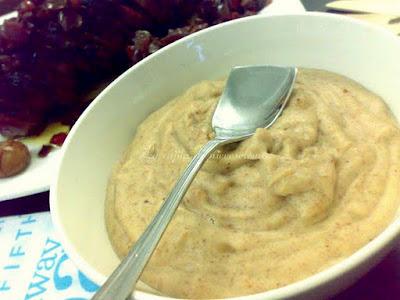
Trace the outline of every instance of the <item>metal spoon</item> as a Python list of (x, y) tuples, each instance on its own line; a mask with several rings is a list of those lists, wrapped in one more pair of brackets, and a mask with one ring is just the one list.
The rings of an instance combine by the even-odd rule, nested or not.
[(253, 135), (257, 128), (268, 128), (277, 120), (284, 108), (292, 91), (298, 69), (291, 67), (265, 66), (246, 66), (233, 68), (230, 74), (224, 91), (213, 115), (212, 124), (215, 134), (215, 138), (202, 147), (189, 164), (155, 217), (142, 235), (131, 249), (129, 253), (96, 294), (92, 300), (124, 300), (131, 294), (141, 274), (173, 216), (179, 204), (197, 173), (210, 154), (219, 146), (243, 140)]

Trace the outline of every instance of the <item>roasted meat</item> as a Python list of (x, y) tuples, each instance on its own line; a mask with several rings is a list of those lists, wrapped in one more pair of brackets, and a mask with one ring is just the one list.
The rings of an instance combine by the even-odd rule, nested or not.
[(110, 80), (143, 58), (169, 43), (191, 33), (220, 22), (256, 13), (266, 5), (266, 1), (252, 0), (152, 0), (25, 0), (18, 6), (18, 17), (5, 21), (0, 28), (0, 135), (14, 137), (38, 134), (49, 122), (61, 120), (72, 124), (86, 104), (85, 100), (90, 92), (101, 84)]

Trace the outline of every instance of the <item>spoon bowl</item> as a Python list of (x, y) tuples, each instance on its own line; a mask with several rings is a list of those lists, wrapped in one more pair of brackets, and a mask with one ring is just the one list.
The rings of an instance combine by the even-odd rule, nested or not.
[(260, 65), (258, 66), (246, 66), (234, 67), (231, 71), (224, 90), (214, 113), (212, 121), (212, 126), (218, 139), (231, 139), (240, 140), (250, 136), (254, 133), (257, 128), (267, 128), (271, 126), (279, 116), (284, 108), (291, 93), (295, 80), (297, 69), (293, 67), (287, 67)]

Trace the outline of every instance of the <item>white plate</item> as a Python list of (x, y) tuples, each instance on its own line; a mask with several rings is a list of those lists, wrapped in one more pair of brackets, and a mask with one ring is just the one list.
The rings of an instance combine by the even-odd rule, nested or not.
[[(58, 149), (52, 150), (46, 158), (39, 158), (36, 154), (39, 149), (34, 146), (28, 145), (32, 153), (32, 160), (27, 170), (16, 176), (4, 179), (0, 179), (0, 201), (12, 199), (29, 195), (49, 190), (49, 187), (60, 157), (61, 151)], [(273, 0), (273, 2), (265, 9), (260, 12), (262, 13), (288, 13), (303, 12), (304, 8), (299, 0)], [(6, 19), (15, 16), (17, 13), (11, 13), (0, 17), (0, 24)]]
[(22, 173), (12, 177), (0, 179), (0, 201), (2, 201), (30, 195), (49, 190), (49, 186), (53, 176), (55, 174), (58, 161), (60, 157), (60, 149), (54, 149), (44, 158), (39, 158), (37, 155), (39, 148), (29, 146), (32, 156), (31, 162), (28, 168)]

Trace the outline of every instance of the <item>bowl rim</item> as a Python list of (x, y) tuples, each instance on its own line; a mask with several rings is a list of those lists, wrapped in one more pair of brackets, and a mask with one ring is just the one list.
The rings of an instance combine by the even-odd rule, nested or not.
[[(349, 23), (369, 29), (392, 40), (400, 46), (400, 39), (392, 32), (378, 25), (369, 23), (365, 21), (349, 17), (345, 15), (339, 15), (323, 12), (299, 12), (297, 13), (276, 13), (272, 15), (260, 15), (245, 17), (214, 25), (185, 37), (166, 46), (145, 58), (125, 71), (109, 84), (88, 106), (71, 129), (66, 139), (62, 148), (61, 158), (58, 163), (57, 170), (50, 187), (50, 211), (53, 224), (63, 247), (79, 269), (92, 280), (97, 284), (102, 284), (106, 281), (106, 276), (102, 275), (91, 266), (77, 251), (70, 240), (67, 233), (62, 225), (62, 219), (60, 215), (57, 197), (58, 192), (59, 178), (62, 168), (65, 155), (77, 130), (98, 103), (107, 95), (109, 91), (117, 86), (124, 78), (150, 60), (176, 46), (184, 43), (190, 39), (207, 34), (212, 31), (235, 24), (255, 20), (288, 17), (311, 17), (323, 19), (334, 19)], [(225, 298), (223, 299), (238, 300), (281, 299), (290, 298), (302, 294), (319, 286), (333, 281), (360, 266), (370, 258), (377, 256), (386, 246), (391, 246), (396, 240), (400, 238), (400, 217), (396, 216), (392, 222), (378, 235), (371, 241), (349, 256), (329, 267), (321, 271), (303, 279), (276, 289), (248, 295)], [(135, 298), (146, 300), (154, 299), (165, 300), (180, 299), (166, 296), (157, 295), (146, 292), (135, 290), (134, 293)]]

